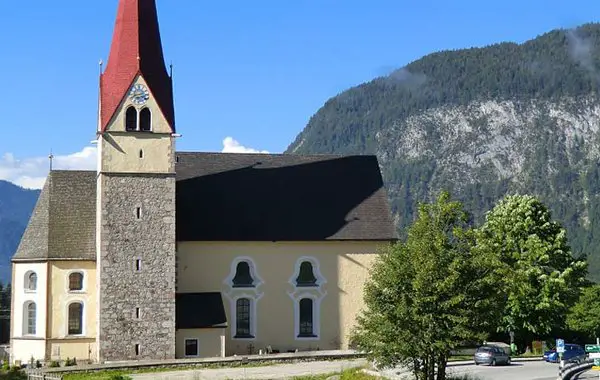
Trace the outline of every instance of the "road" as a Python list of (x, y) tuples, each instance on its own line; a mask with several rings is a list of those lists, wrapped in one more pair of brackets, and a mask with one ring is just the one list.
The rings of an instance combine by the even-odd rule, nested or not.
[(475, 365), (448, 367), (448, 373), (467, 373), (483, 380), (504, 380), (508, 379), (513, 380), (556, 380), (558, 376), (558, 364), (548, 363), (541, 361), (529, 362), (515, 362), (508, 366), (497, 366), (493, 367), (485, 366), (473, 366)]
[[(159, 373), (136, 374), (130, 376), (135, 380), (189, 380), (212, 379), (289, 379), (295, 377), (339, 372), (348, 368), (364, 366), (367, 361), (359, 359), (360, 360), (332, 361), (323, 361), (289, 364), (284, 364), (261, 367), (231, 368), (193, 370)], [(481, 380), (556, 380), (558, 376), (558, 365), (544, 362), (540, 361), (514, 363), (509, 366), (497, 366), (493, 367), (469, 365), (453, 366), (448, 367), (448, 374), (460, 374), (467, 373)], [(404, 379), (403, 375), (396, 375), (391, 371), (386, 371), (382, 374), (388, 379)], [(586, 376), (580, 379), (588, 379)]]

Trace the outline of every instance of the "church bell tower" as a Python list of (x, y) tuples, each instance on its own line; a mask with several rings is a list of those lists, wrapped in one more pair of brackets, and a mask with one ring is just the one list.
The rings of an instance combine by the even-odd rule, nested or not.
[(99, 120), (97, 133), (98, 159), (96, 241), (98, 279), (97, 360), (102, 361), (156, 359), (175, 358), (175, 120), (171, 77), (165, 68), (155, 0), (119, 0), (116, 23), (108, 62), (100, 78)]

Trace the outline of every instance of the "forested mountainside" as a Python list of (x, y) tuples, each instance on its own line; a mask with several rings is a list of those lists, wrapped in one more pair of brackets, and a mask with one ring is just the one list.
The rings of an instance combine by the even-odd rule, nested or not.
[(555, 30), (521, 44), (501, 43), (491, 46), (433, 53), (391, 73), (348, 90), (328, 100), (289, 147), (286, 153), (331, 153), (376, 154), (379, 158), (394, 213), (401, 233), (413, 219), (418, 201), (427, 201), (443, 187), (462, 200), (479, 221), (498, 199), (509, 193), (529, 193), (537, 196), (551, 208), (553, 215), (567, 228), (574, 255), (589, 254), (591, 278), (600, 279), (600, 25), (595, 23), (568, 30)]
[(17, 248), (39, 195), (39, 190), (32, 190), (24, 189), (8, 182), (0, 180), (0, 283), (6, 284), (11, 282), (11, 260)]

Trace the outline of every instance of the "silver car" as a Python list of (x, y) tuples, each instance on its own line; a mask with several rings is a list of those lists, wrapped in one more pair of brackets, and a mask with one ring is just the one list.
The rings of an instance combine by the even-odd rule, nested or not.
[(510, 355), (505, 352), (502, 348), (496, 346), (490, 345), (486, 345), (478, 348), (474, 355), (474, 361), (476, 365), (483, 364), (494, 366), (498, 364), (510, 365), (511, 361)]

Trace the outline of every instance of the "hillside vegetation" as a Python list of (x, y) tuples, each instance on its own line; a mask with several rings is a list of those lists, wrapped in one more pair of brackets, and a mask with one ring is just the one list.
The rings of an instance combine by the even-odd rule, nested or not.
[(10, 261), (16, 250), (34, 207), (39, 194), (39, 190), (27, 190), (5, 181), (0, 180), (0, 283), (6, 284), (11, 282), (11, 265)]
[(441, 189), (447, 189), (463, 203), (479, 222), (497, 200), (510, 193), (528, 193), (539, 197), (553, 211), (553, 216), (565, 226), (575, 255), (588, 254), (591, 277), (600, 281), (600, 95), (600, 24), (587, 24), (571, 30), (555, 30), (521, 44), (505, 42), (485, 47), (432, 53), (391, 73), (348, 90), (328, 100), (289, 147), (286, 153), (326, 153), (375, 154), (379, 157), (394, 212), (401, 234), (414, 219), (418, 201), (428, 201)]

